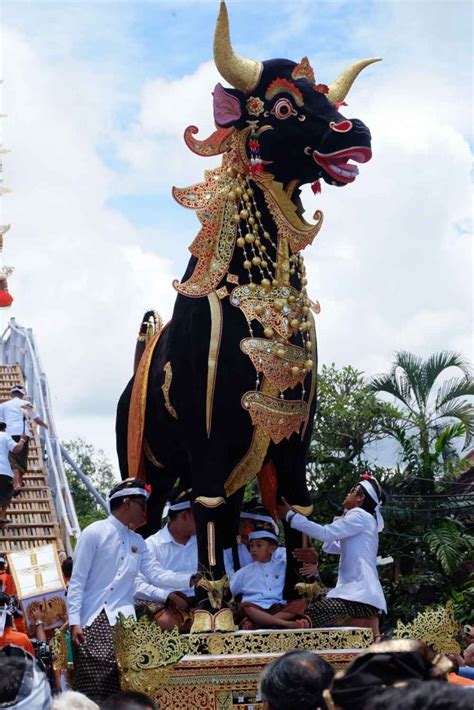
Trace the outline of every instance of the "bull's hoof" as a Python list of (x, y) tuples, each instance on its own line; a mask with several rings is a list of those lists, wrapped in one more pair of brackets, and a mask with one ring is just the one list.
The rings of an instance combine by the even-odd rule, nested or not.
[(231, 609), (225, 608), (217, 612), (213, 617), (214, 627), (214, 632), (232, 632), (236, 630), (236, 627)]
[(210, 612), (203, 609), (197, 609), (194, 611), (193, 622), (190, 631), (191, 634), (200, 633), (208, 633), (213, 631), (213, 616)]

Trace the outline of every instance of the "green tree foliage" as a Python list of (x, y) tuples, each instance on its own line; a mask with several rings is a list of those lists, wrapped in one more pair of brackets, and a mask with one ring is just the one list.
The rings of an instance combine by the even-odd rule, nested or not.
[[(93, 446), (82, 439), (78, 438), (62, 444), (71, 457), (84, 474), (88, 476), (99, 493), (106, 499), (109, 491), (117, 481), (110, 461), (102, 450), (96, 450)], [(65, 462), (65, 469), (79, 522), (81, 529), (97, 520), (104, 519), (107, 515), (69, 465)]]
[[(443, 351), (432, 355), (425, 360), (408, 352), (397, 352), (391, 371), (372, 378), (370, 385), (373, 392), (391, 395), (400, 411), (399, 416), (388, 423), (386, 432), (397, 441), (402, 450), (402, 463), (426, 482), (420, 488), (428, 492), (434, 490), (430, 482), (445, 475), (458, 461), (456, 444), (463, 436), (465, 449), (474, 437), (474, 409), (471, 402), (465, 398), (474, 395), (474, 383), (471, 366), (460, 354)], [(453, 368), (459, 373), (449, 378), (447, 372)]]

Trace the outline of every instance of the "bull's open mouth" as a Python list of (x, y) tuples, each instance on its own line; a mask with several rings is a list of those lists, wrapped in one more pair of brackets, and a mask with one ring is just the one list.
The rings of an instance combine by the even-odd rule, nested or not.
[(343, 183), (349, 183), (353, 182), (359, 173), (358, 167), (347, 161), (352, 160), (359, 163), (366, 163), (372, 158), (372, 151), (366, 147), (358, 146), (331, 153), (324, 154), (314, 150), (313, 153), (313, 159), (333, 178), (337, 181)]

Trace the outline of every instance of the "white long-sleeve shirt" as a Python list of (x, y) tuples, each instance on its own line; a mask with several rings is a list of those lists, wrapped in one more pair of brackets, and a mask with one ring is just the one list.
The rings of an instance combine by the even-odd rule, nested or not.
[(242, 602), (251, 602), (265, 609), (277, 603), (281, 604), (285, 603), (283, 597), (283, 591), (285, 579), (286, 565), (286, 560), (281, 557), (273, 555), (272, 559), (268, 563), (253, 562), (243, 567), (234, 574), (230, 581), (230, 587), (233, 595), (242, 594)]
[[(252, 563), (252, 557), (247, 547), (244, 543), (239, 543), (237, 546), (240, 568)], [(232, 548), (226, 548), (224, 551), (224, 563), (227, 574), (229, 578), (235, 574), (234, 563)], [(279, 546), (273, 555), (273, 559), (283, 559), (286, 563), (286, 548)]]
[(376, 565), (378, 546), (377, 522), (371, 514), (361, 508), (357, 507), (347, 511), (342, 517), (336, 518), (331, 524), (321, 525), (310, 521), (300, 514), (293, 515), (291, 511), (286, 516), (291, 516), (290, 523), (291, 527), (323, 542), (324, 551), (340, 555), (337, 585), (326, 596), (369, 604), (383, 611), (387, 611), (386, 602), (378, 576)]
[(84, 530), (78, 542), (74, 555), (73, 570), (68, 590), (67, 601), (70, 625), (89, 626), (103, 609), (106, 613), (110, 624), (114, 625), (119, 612), (127, 616), (135, 616), (133, 601), (133, 592), (137, 575), (140, 571), (150, 581), (157, 585), (170, 585), (176, 588), (182, 588), (189, 584), (190, 575), (186, 573), (182, 574), (161, 570), (153, 558), (143, 538), (119, 521), (114, 515), (110, 515), (107, 519), (93, 523)]
[(195, 535), (191, 536), (185, 545), (180, 544), (173, 537), (167, 525), (146, 540), (146, 544), (153, 558), (163, 570), (186, 573), (188, 582), (182, 589), (172, 585), (161, 584), (157, 586), (147, 581), (144, 575), (140, 573), (136, 581), (134, 595), (136, 599), (142, 599), (154, 601), (164, 601), (171, 592), (178, 591), (182, 592), (189, 596), (194, 596), (195, 592), (194, 587), (189, 587), (189, 578), (196, 573), (198, 566), (197, 539)]
[(40, 415), (34, 410), (25, 406), (26, 401), (18, 397), (14, 397), (0, 404), (0, 413), (6, 424), (6, 432), (11, 436), (17, 436), (25, 433), (29, 436), (31, 435), (28, 420), (34, 420)]

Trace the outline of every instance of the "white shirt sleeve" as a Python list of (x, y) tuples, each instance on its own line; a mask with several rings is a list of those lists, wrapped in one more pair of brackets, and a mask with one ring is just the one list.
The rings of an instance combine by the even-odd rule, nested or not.
[(12, 437), (8, 437), (7, 442), (8, 450), (11, 451), (17, 446), (19, 442), (16, 442)]
[(178, 590), (184, 588), (189, 587), (190, 583), (190, 577), (189, 573), (177, 573), (161, 569), (158, 565), (152, 554), (146, 545), (141, 555), (140, 566), (140, 571), (149, 583), (156, 587), (166, 587)]
[(77, 543), (76, 549), (74, 555), (73, 570), (68, 589), (67, 602), (69, 621), (70, 626), (75, 625), (80, 625), (81, 621), (81, 611), (83, 603), (83, 594), (85, 586), (92, 564), (94, 556), (96, 543), (96, 535), (94, 527), (88, 527), (83, 532)]
[(242, 593), (242, 585), (244, 576), (243, 572), (245, 568), (242, 568), (236, 572), (231, 578), (229, 582), (231, 591), (233, 596), (235, 596)]
[[(168, 596), (174, 589), (166, 589), (162, 587), (159, 587), (147, 582), (147, 581), (143, 574), (139, 574), (135, 583), (134, 594), (134, 598), (152, 601), (165, 601)], [(188, 578), (188, 584), (189, 582), (189, 576)]]
[(330, 554), (341, 554), (341, 552), (340, 541), (334, 541), (330, 542), (325, 542), (323, 545), (323, 551)]
[[(352, 509), (349, 513), (342, 517), (327, 525), (322, 525), (309, 521), (302, 515), (297, 513), (291, 517), (290, 527), (321, 541), (329, 543), (353, 536), (365, 530), (367, 528), (365, 517), (359, 513), (356, 509)], [(290, 510), (287, 516), (291, 514)]]

